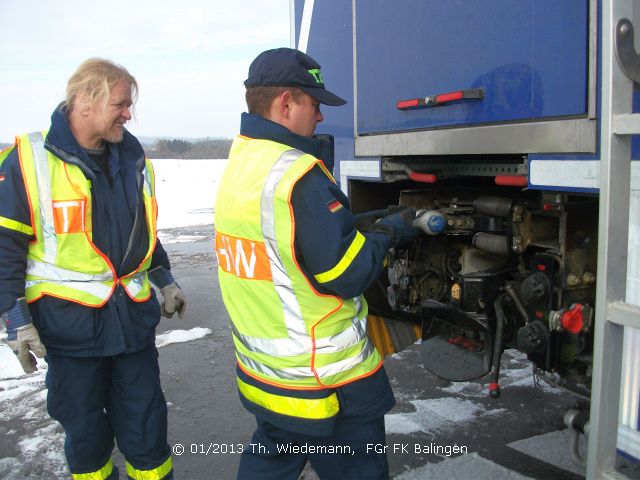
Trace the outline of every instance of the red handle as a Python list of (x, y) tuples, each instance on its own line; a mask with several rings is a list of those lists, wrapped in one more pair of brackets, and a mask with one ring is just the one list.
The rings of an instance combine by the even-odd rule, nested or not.
[(446, 93), (427, 96), (423, 98), (418, 98), (398, 101), (396, 105), (397, 109), (403, 110), (407, 110), (419, 108), (425, 108), (439, 106), (449, 102), (467, 99), (473, 99), (482, 100), (484, 97), (484, 89), (480, 88), (472, 89), (462, 90)]

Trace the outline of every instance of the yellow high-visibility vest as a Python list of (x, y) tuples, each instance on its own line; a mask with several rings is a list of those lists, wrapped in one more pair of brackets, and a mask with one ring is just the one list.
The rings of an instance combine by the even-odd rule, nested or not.
[[(364, 297), (345, 299), (317, 292), (299, 266), (294, 245), (295, 224), (290, 199), (294, 187), (299, 179), (315, 166), (320, 166), (327, 176), (335, 182), (318, 159), (288, 146), (267, 140), (259, 140), (238, 136), (232, 145), (228, 163), (219, 187), (215, 208), (216, 250), (219, 265), (218, 272), (223, 299), (232, 321), (232, 330), (238, 364), (243, 371), (260, 381), (285, 388), (300, 389), (318, 389), (339, 386), (372, 374), (381, 366), (381, 358), (369, 340), (366, 332), (367, 304)], [(276, 399), (264, 399), (266, 393), (239, 382), (240, 390), (247, 398), (272, 410)], [(335, 406), (327, 408), (336, 412), (337, 402), (333, 399)], [(342, 260), (350, 262), (353, 257), (348, 255)], [(300, 406), (300, 416), (306, 416)]]
[(143, 200), (149, 239), (149, 245), (145, 257), (135, 270), (119, 277), (109, 259), (92, 243), (92, 216), (91, 183), (77, 166), (62, 160), (44, 148), (45, 131), (16, 137), (21, 169), (30, 205), (31, 226), (7, 219), (3, 226), (32, 235), (36, 238), (29, 244), (25, 291), (28, 303), (46, 295), (61, 298), (92, 307), (100, 307), (106, 303), (118, 284), (122, 285), (129, 296), (136, 302), (146, 301), (151, 295), (147, 272), (157, 238), (156, 231), (157, 207), (154, 190), (154, 175), (152, 167), (147, 159), (143, 172)]

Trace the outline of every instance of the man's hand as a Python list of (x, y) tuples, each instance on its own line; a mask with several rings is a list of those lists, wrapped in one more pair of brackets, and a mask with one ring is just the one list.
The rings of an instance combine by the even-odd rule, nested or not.
[(46, 355), (46, 350), (40, 339), (38, 332), (32, 322), (26, 299), (23, 297), (17, 300), (15, 305), (11, 309), (6, 312), (6, 320), (7, 342), (17, 357), (25, 373), (33, 373), (36, 369), (36, 360), (34, 356), (42, 358)]
[(416, 211), (412, 208), (404, 208), (386, 216), (377, 223), (391, 228), (393, 232), (393, 245), (401, 247), (408, 245), (411, 240), (412, 239), (421, 233), (421, 231), (413, 226), (413, 221), (416, 215)]
[(186, 309), (186, 299), (180, 287), (174, 282), (160, 289), (164, 299), (161, 306), (161, 315), (168, 318), (172, 318), (174, 313), (177, 311), (180, 319), (184, 318), (184, 313)]
[(160, 265), (149, 272), (149, 278), (160, 290), (164, 298), (161, 304), (161, 315), (168, 318), (172, 318), (176, 310), (180, 319), (184, 318), (184, 314), (186, 307), (186, 300), (184, 294), (174, 279), (170, 271)]
[[(37, 370), (37, 362), (35, 356), (42, 359), (46, 354), (46, 350), (40, 339), (38, 332), (33, 324), (28, 324), (17, 329), (9, 334), (7, 342), (17, 357), (25, 373), (30, 374)], [(14, 334), (16, 339), (11, 339)]]

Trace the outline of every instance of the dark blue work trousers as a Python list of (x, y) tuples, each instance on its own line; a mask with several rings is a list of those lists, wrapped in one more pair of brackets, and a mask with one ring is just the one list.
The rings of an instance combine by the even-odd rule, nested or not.
[(257, 428), (253, 435), (251, 444), (245, 445), (240, 461), (237, 480), (296, 480), (308, 460), (321, 479), (360, 480), (385, 480), (389, 478), (387, 458), (384, 452), (385, 438), (384, 417), (366, 422), (356, 419), (339, 419), (332, 435), (327, 437), (317, 437), (290, 432), (279, 428), (257, 416)]
[(167, 439), (167, 407), (160, 383), (157, 348), (152, 345), (139, 352), (108, 357), (76, 357), (47, 355), (48, 369), (46, 383), (48, 388), (47, 405), (49, 414), (63, 426), (66, 435), (65, 452), (71, 474), (93, 472), (103, 467), (110, 459), (114, 445), (114, 436), (120, 450), (131, 465), (140, 470), (151, 470), (162, 464), (171, 455)]

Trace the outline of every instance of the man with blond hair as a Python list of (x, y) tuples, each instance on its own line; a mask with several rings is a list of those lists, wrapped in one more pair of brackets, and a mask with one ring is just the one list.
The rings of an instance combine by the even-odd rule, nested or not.
[[(15, 145), (0, 155), (0, 313), (6, 314), (7, 340), (27, 374), (37, 369), (36, 357), (47, 357), (48, 413), (62, 425), (66, 433), (65, 452), (72, 479), (118, 479), (120, 474), (111, 459), (115, 439), (125, 458), (127, 475), (132, 478), (172, 479), (173, 471), (167, 436), (167, 409), (160, 382), (154, 330), (161, 316), (184, 315), (185, 297), (171, 275), (168, 257), (157, 238), (156, 226), (157, 206), (155, 198), (153, 169), (137, 139), (125, 129), (139, 87), (134, 77), (124, 68), (104, 59), (90, 59), (82, 63), (68, 81), (66, 100), (53, 111), (49, 130), (17, 136)], [(164, 298), (161, 308), (148, 280), (160, 288)]]

